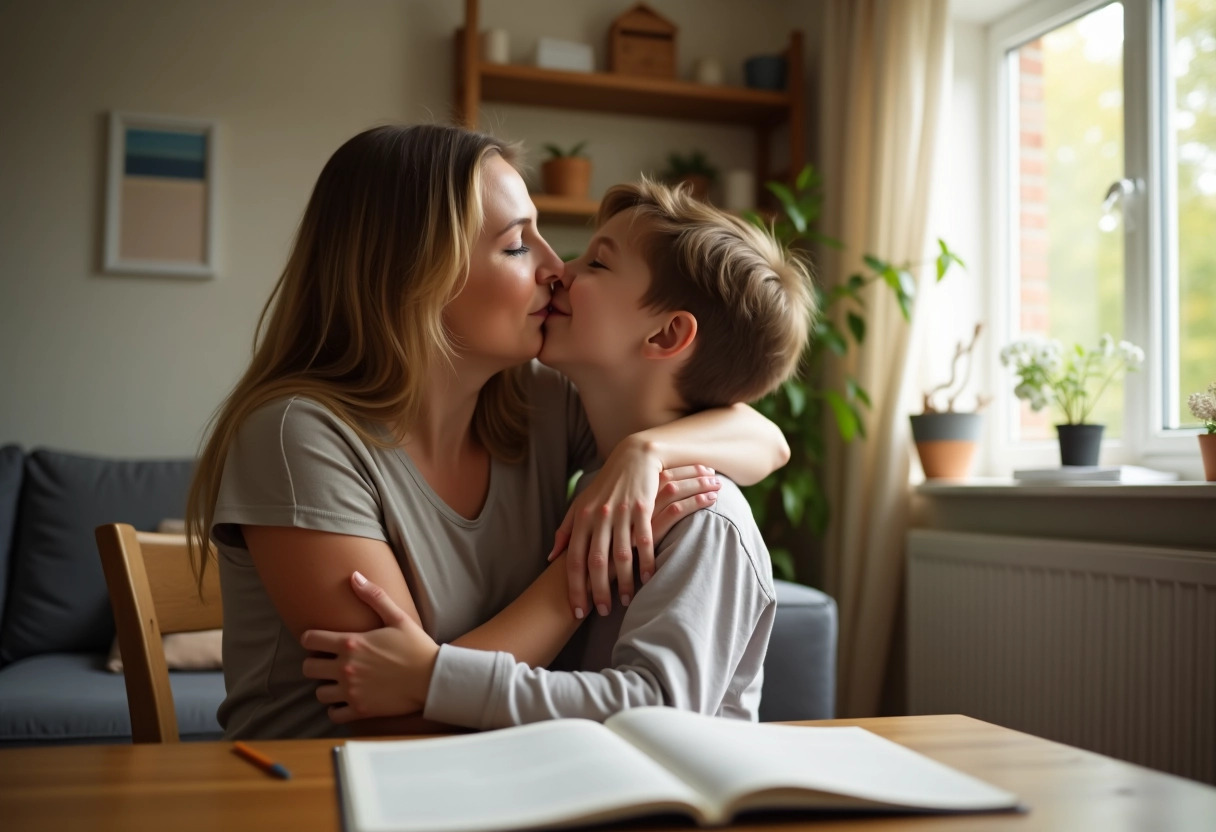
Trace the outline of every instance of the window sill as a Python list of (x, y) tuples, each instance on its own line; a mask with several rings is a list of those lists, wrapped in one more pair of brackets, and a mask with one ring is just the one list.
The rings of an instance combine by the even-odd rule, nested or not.
[(1046, 496), (1061, 498), (1142, 498), (1165, 499), (1201, 499), (1216, 500), (1216, 482), (1182, 481), (1165, 483), (1139, 484), (1111, 482), (1059, 483), (1025, 483), (1006, 478), (972, 478), (964, 481), (956, 480), (927, 481), (915, 486), (916, 493), (928, 496), (1004, 497), (1019, 496), (1035, 497)]
[(1099, 541), (1216, 551), (1216, 535), (1211, 526), (1216, 512), (1216, 483), (1189, 481), (1154, 484), (1129, 484), (1117, 483), (1021, 484), (1009, 479), (973, 479), (965, 481), (932, 481), (915, 486), (912, 502), (912, 527), (1041, 538)]

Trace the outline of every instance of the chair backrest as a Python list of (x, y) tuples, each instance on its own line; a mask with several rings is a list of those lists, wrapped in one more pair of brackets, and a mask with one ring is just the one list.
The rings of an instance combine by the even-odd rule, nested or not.
[(97, 527), (95, 534), (112, 605), (124, 670), (133, 742), (179, 742), (177, 721), (162, 642), (163, 634), (214, 629), (222, 627), (222, 609), (217, 568), (207, 569), (201, 599), (189, 560), (185, 535), (138, 532), (128, 524), (110, 524)]

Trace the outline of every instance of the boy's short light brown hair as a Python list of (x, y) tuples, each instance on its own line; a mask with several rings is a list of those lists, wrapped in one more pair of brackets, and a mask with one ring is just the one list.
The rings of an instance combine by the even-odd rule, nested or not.
[(807, 263), (798, 255), (786, 252), (771, 235), (741, 219), (694, 199), (685, 189), (668, 187), (643, 178), (640, 182), (613, 186), (604, 197), (597, 218), (597, 227), (627, 209), (636, 209), (633, 221), (642, 224), (642, 253), (651, 271), (651, 283), (641, 305), (660, 312), (684, 310), (695, 315), (699, 328), (692, 355), (676, 378), (676, 390), (691, 411), (758, 400), (794, 373), (806, 344), (815, 303)]

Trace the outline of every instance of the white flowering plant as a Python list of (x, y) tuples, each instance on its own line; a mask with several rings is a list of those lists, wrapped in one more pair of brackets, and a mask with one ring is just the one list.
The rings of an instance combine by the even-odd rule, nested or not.
[(1205, 392), (1190, 394), (1188, 398), (1188, 406), (1192, 414), (1204, 424), (1207, 434), (1216, 434), (1216, 382), (1212, 382)]
[(1078, 344), (1066, 351), (1058, 340), (1034, 339), (1019, 340), (1005, 347), (1000, 354), (1001, 365), (1012, 368), (1017, 377), (1016, 396), (1029, 402), (1032, 409), (1037, 412), (1054, 403), (1060, 408), (1066, 424), (1084, 424), (1103, 393), (1112, 381), (1125, 372), (1138, 370), (1146, 357), (1142, 349), (1127, 341), (1116, 342), (1110, 334), (1103, 334), (1096, 349), (1086, 349)]

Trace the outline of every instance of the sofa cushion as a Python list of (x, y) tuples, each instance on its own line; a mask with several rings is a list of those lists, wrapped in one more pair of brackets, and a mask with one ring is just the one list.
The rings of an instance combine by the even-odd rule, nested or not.
[[(104, 654), (61, 653), (29, 657), (0, 669), (0, 747), (6, 743), (101, 742), (116, 739), (130, 741), (131, 731), (124, 677), (104, 670)], [(222, 672), (183, 672), (169, 673), (181, 739), (220, 739), (223, 733), (216, 719), (216, 711), (225, 694)]]
[(783, 581), (775, 581), (777, 593), (777, 610), (764, 667), (765, 675), (758, 718), (763, 722), (820, 719), (828, 719), (834, 716), (835, 687), (836, 679), (837, 609), (833, 598), (813, 588)]
[(94, 535), (96, 526), (117, 522), (128, 523), (140, 530), (155, 530), (163, 518), (183, 516), (192, 465), (191, 461), (119, 461), (40, 450), (27, 455), (10, 576), (8, 601), (0, 637), (0, 664), (50, 652), (106, 652), (114, 636), (113, 618)]
[[(162, 634), (161, 641), (165, 664), (169, 670), (187, 670), (194, 671), (222, 669), (222, 629), (205, 630)], [(106, 669), (113, 673), (124, 673), (124, 668), (119, 641), (116, 636), (105, 663)]]
[(20, 490), (23, 476), (24, 454), (18, 445), (8, 445), (0, 448), (0, 622), (3, 618), (10, 563), (10, 549), (13, 542)]

